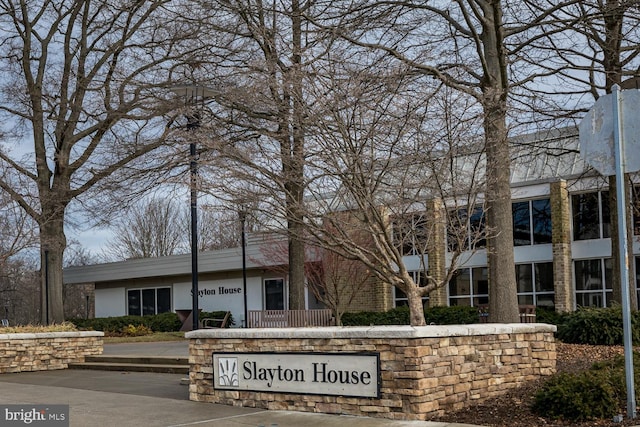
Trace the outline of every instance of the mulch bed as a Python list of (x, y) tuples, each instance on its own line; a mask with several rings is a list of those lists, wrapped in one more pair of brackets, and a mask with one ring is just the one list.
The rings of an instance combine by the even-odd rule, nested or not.
[[(530, 410), (533, 403), (535, 393), (541, 386), (544, 380), (539, 380), (524, 385), (500, 397), (477, 404), (459, 411), (449, 413), (436, 421), (453, 422), (495, 427), (536, 427), (540, 426), (557, 427), (573, 426), (578, 427), (607, 427), (640, 426), (640, 418), (616, 423), (611, 420), (601, 420), (578, 423), (547, 419), (539, 417)], [(624, 354), (623, 346), (598, 346), (557, 343), (557, 371), (573, 373), (587, 370), (594, 362), (610, 359), (618, 355)]]

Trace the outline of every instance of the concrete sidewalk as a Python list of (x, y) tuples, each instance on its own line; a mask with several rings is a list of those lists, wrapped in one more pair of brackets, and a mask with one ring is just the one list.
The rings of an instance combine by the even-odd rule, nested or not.
[[(96, 426), (132, 427), (139, 426), (192, 426), (238, 427), (242, 426), (287, 427), (315, 426), (324, 427), (343, 427), (346, 422), (351, 427), (461, 427), (461, 424), (408, 421), (393, 421), (383, 419), (254, 409), (188, 401), (188, 386), (179, 384), (183, 375), (146, 373), (70, 370), (0, 375), (0, 401), (4, 404), (64, 404), (70, 406), (70, 425), (79, 427)], [(105, 344), (105, 354), (116, 355), (145, 355), (186, 356), (188, 352), (186, 341), (166, 343), (115, 344)]]

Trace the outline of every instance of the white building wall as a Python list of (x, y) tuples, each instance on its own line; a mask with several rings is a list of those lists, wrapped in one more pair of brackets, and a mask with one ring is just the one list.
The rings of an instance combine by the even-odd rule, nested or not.
[[(202, 281), (198, 283), (199, 294), (198, 305), (201, 310), (206, 312), (217, 311), (231, 311), (235, 322), (234, 327), (240, 327), (244, 325), (244, 299), (242, 279), (226, 279), (224, 280)], [(173, 284), (173, 309), (190, 309), (192, 305), (192, 282), (182, 282)], [(258, 277), (247, 278), (247, 310), (262, 310), (263, 305), (262, 288), (262, 278)]]
[(124, 287), (117, 288), (110, 288), (104, 289), (96, 288), (95, 293), (95, 317), (113, 317), (126, 315), (126, 292)]

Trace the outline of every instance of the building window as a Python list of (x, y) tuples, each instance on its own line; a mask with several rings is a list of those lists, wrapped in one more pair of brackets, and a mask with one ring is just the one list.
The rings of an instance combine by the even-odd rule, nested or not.
[(427, 220), (425, 214), (410, 214), (397, 217), (393, 222), (393, 238), (394, 244), (403, 256), (419, 255), (427, 253), (428, 230)]
[(484, 248), (486, 245), (486, 229), (485, 225), (486, 221), (484, 210), (481, 206), (476, 206), (469, 217), (468, 208), (462, 208), (455, 210), (449, 212), (449, 220), (447, 226), (447, 247), (450, 252), (461, 251)]
[(518, 298), (518, 304), (523, 305), (534, 305), (551, 309), (555, 308), (554, 297), (553, 262), (547, 262), (545, 263), (538, 263), (520, 264), (516, 265), (516, 278)]
[(476, 306), (488, 304), (488, 271), (487, 267), (481, 267), (477, 268), (463, 268), (456, 271), (449, 283), (449, 306)]
[(576, 305), (588, 307), (606, 307), (611, 305), (612, 287), (612, 261), (609, 257), (608, 259), (600, 259), (580, 260), (574, 262), (576, 297)]
[(519, 246), (535, 244), (544, 244), (552, 242), (551, 207), (550, 198), (532, 200), (512, 203), (512, 210), (514, 241), (514, 246)]
[(285, 310), (285, 294), (284, 279), (279, 279), (270, 279), (264, 280), (265, 309), (266, 310)]
[(164, 287), (160, 288), (129, 289), (127, 292), (128, 314), (141, 316), (144, 315), (152, 315), (171, 311), (171, 291), (169, 287)]
[[(395, 307), (408, 306), (408, 298), (406, 294), (401, 290), (396, 287), (394, 287), (395, 294), (394, 295)], [(415, 283), (422, 287), (427, 286), (427, 280), (423, 271), (414, 271), (410, 273)], [(428, 296), (422, 296), (422, 303), (425, 308), (429, 298)]]
[(582, 240), (606, 238), (610, 237), (609, 191), (600, 191), (581, 194), (576, 194), (572, 195), (573, 231), (573, 236), (574, 240)]

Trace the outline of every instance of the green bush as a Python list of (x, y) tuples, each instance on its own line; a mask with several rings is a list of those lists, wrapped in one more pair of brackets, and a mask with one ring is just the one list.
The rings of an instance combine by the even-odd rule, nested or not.
[(445, 325), (456, 324), (468, 324), (479, 323), (478, 307), (460, 306), (438, 306), (438, 307), (425, 308), (425, 319), (427, 324)]
[(563, 323), (566, 319), (566, 317), (571, 313), (560, 313), (551, 308), (544, 308), (538, 307), (536, 310), (536, 323), (543, 323), (555, 325), (559, 325)]
[(385, 312), (370, 312), (344, 313), (342, 316), (342, 324), (345, 326), (358, 326), (381, 325), (408, 325), (410, 321), (409, 311), (408, 307), (398, 307)]
[[(408, 306), (401, 306), (385, 312), (369, 312), (345, 313), (342, 317), (342, 322), (344, 326), (394, 325), (406, 325), (410, 324), (410, 314)], [(470, 324), (479, 322), (478, 312), (476, 307), (453, 306), (449, 307), (434, 307), (425, 309), (425, 320), (427, 324), (436, 324), (440, 325), (449, 324)]]
[[(137, 316), (126, 316), (86, 319), (74, 319), (70, 320), (78, 329), (104, 331), (102, 332), (116, 334), (130, 325), (142, 325), (154, 332), (172, 332), (179, 331), (182, 325), (176, 313), (171, 312), (168, 312), (155, 315)], [(200, 312), (200, 319), (207, 318), (223, 318), (227, 311), (216, 311), (214, 312)], [(235, 324), (231, 314), (227, 327)]]
[[(610, 361), (600, 362), (593, 365), (588, 371), (577, 373), (561, 373), (550, 378), (536, 393), (532, 410), (539, 415), (550, 418), (571, 421), (581, 421), (599, 419), (609, 419), (614, 415), (622, 413), (626, 405), (626, 393), (624, 357), (619, 356)], [(639, 370), (640, 366), (638, 354), (634, 354), (635, 383), (640, 380)]]
[[(575, 312), (564, 315), (558, 326), (557, 338), (566, 343), (575, 343), (595, 345), (623, 345), (623, 332), (622, 311), (621, 306), (617, 305), (609, 308), (580, 308)], [(638, 324), (636, 320), (638, 314), (637, 312), (632, 315), (632, 338), (635, 343), (640, 342), (640, 335), (638, 329), (634, 326)]]
[(617, 399), (615, 387), (609, 382), (607, 377), (601, 372), (586, 371), (579, 374), (571, 374), (563, 373), (555, 376), (546, 382), (542, 389), (536, 393), (533, 411), (544, 417), (574, 421), (581, 421), (606, 418), (610, 418), (620, 412)]

